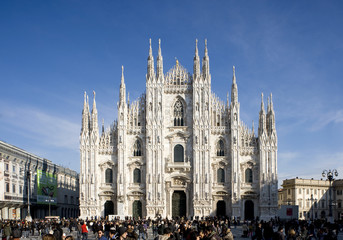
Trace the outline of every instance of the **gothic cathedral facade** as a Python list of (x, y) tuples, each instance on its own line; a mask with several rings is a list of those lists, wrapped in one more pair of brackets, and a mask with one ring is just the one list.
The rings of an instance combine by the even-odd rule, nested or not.
[(277, 137), (272, 97), (268, 98), (267, 110), (265, 110), (262, 93), (257, 136), (253, 125), (250, 130), (240, 119), (240, 104), (238, 100), (238, 91), (234, 67), (231, 90), (231, 101), (223, 102), (211, 91), (211, 78), (207, 45), (205, 40), (205, 51), (201, 66), (197, 43), (193, 63), (193, 74), (191, 74), (178, 62), (165, 74), (163, 70), (163, 61), (160, 40), (155, 69), (155, 64), (150, 40), (149, 56), (147, 61), (146, 92), (137, 100), (131, 103), (128, 99), (124, 79), (123, 66), (120, 87), (120, 98), (118, 104), (118, 119), (105, 132), (103, 123), (101, 134), (99, 131), (97, 110), (94, 92), (93, 106), (90, 112), (88, 97), (85, 93), (80, 140), (80, 217), (104, 217), (108, 215), (151, 217), (161, 216), (166, 217), (184, 216), (188, 217), (217, 216), (239, 217), (241, 219), (251, 219), (257, 217), (261, 219), (269, 219), (277, 214)]

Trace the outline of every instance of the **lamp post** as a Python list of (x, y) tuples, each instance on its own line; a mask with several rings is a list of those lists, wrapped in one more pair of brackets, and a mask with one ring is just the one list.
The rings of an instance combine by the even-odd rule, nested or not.
[(312, 219), (311, 219), (313, 223), (314, 215), (314, 208), (313, 201), (317, 201), (318, 200), (313, 198), (313, 194), (311, 194), (311, 198), (308, 199), (308, 201), (311, 201), (312, 213)]
[(51, 216), (51, 196), (49, 196), (49, 216)]
[(336, 169), (332, 169), (331, 171), (330, 168), (327, 172), (327, 170), (323, 170), (322, 175), (323, 177), (327, 177), (327, 178), (329, 181), (329, 215), (331, 221), (332, 215), (332, 204), (331, 189), (332, 181), (334, 180), (334, 176), (338, 176), (338, 173)]
[(27, 197), (28, 207), (26, 219), (28, 221), (32, 221), (32, 218), (30, 212), (30, 193), (31, 179), (31, 175), (30, 171), (27, 171)]

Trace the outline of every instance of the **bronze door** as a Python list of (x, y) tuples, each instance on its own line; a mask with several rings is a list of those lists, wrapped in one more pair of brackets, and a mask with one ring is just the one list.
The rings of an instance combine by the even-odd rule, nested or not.
[(105, 219), (108, 215), (113, 215), (114, 213), (114, 205), (112, 201), (106, 201), (105, 204), (105, 208), (104, 215)]
[(137, 200), (133, 202), (132, 213), (132, 215), (135, 219), (142, 218), (142, 205), (141, 201)]
[(186, 216), (186, 195), (184, 191), (174, 191), (173, 195), (172, 196), (172, 217), (182, 217)]
[(222, 201), (218, 201), (217, 204), (217, 214), (215, 214), (219, 217), (222, 216), (226, 216), (226, 205), (225, 201), (221, 200)]
[(254, 218), (254, 203), (250, 200), (246, 200), (245, 203), (245, 220), (253, 220)]

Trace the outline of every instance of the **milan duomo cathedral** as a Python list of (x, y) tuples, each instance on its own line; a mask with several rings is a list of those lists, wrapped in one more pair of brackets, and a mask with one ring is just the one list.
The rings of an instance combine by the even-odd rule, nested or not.
[(269, 219), (277, 214), (277, 138), (272, 96), (268, 97), (267, 110), (262, 95), (257, 135), (255, 133), (254, 126), (250, 129), (241, 121), (237, 82), (234, 67), (231, 88), (231, 101), (223, 102), (211, 90), (211, 78), (208, 52), (206, 40), (204, 55), (201, 64), (196, 41), (193, 63), (193, 74), (189, 73), (178, 61), (166, 74), (163, 69), (163, 60), (160, 40), (156, 62), (156, 69), (150, 40), (149, 55), (147, 61), (146, 90), (135, 102), (129, 102), (124, 79), (124, 67), (122, 71), (118, 106), (118, 118), (105, 132), (103, 123), (99, 134), (98, 117), (94, 92), (93, 106), (90, 112), (88, 97), (85, 93), (80, 140), (80, 204), (81, 218), (92, 217), (106, 217), (110, 215), (129, 216), (146, 218), (159, 216), (164, 217), (183, 217), (225, 216), (246, 219)]

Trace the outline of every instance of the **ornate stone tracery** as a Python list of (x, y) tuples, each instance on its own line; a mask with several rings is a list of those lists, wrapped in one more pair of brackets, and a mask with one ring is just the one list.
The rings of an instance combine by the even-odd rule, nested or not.
[(173, 68), (169, 70), (169, 72), (165, 74), (165, 84), (168, 85), (173, 85), (178, 86), (191, 84), (192, 80), (192, 78), (188, 71), (180, 64), (177, 61), (177, 63)]

